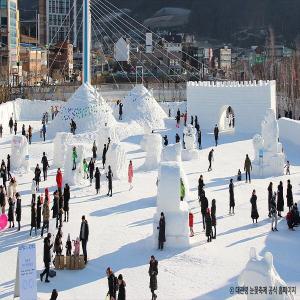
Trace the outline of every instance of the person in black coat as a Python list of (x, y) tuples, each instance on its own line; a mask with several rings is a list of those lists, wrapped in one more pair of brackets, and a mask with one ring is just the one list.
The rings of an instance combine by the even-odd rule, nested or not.
[(125, 290), (126, 285), (125, 280), (124, 282), (122, 274), (119, 274), (118, 279), (118, 298), (116, 299), (121, 300), (126, 300), (126, 288)]
[(197, 132), (197, 138), (199, 149), (202, 149), (202, 138), (201, 134), (202, 136), (201, 131), (199, 126), (199, 130)]
[(178, 143), (180, 142), (180, 135), (179, 137), (178, 133), (176, 133), (175, 138), (175, 142)]
[(122, 120), (123, 110), (123, 105), (121, 101), (119, 104), (119, 120)]
[(106, 144), (104, 144), (104, 146), (102, 156), (102, 161), (103, 169), (105, 169), (106, 158), (107, 150)]
[(219, 129), (216, 123), (214, 130), (215, 144), (217, 147), (218, 143), (219, 133)]
[(17, 132), (17, 121), (15, 121), (14, 124), (14, 133), (16, 136)]
[[(234, 188), (233, 179), (230, 179), (229, 190), (229, 199), (230, 197), (229, 206), (229, 214), (234, 214), (235, 201), (234, 194)], [(232, 213), (231, 211), (232, 209)]]
[(211, 208), (211, 212), (212, 226), (214, 230), (212, 232), (212, 238), (215, 239), (216, 239), (216, 200), (214, 199), (213, 198)]
[(7, 171), (8, 179), (9, 181), (12, 177), (10, 173), (11, 167), (11, 163), (10, 158), (11, 160), (9, 153), (7, 156)]
[(273, 196), (273, 184), (274, 183), (270, 182), (268, 188), (268, 209), (269, 215), (268, 213), (269, 218), (271, 218), (271, 214), (270, 209), (271, 211), (271, 203)]
[(214, 158), (213, 153), (214, 155), (214, 149), (211, 149), (209, 153), (208, 158), (209, 163), (208, 172), (212, 170), (212, 162)]
[(15, 212), (16, 216), (16, 220), (18, 223), (18, 231), (20, 231), (21, 224), (20, 226), (21, 218), (21, 201), (20, 194), (18, 193), (16, 193), (16, 208)]
[(281, 217), (282, 217), (281, 212), (284, 211), (284, 203), (283, 188), (283, 184), (281, 180), (278, 186), (277, 197), (277, 206), (278, 216)]
[(7, 170), (4, 160), (2, 160), (1, 167), (1, 175), (3, 182), (3, 186), (5, 190), (6, 192), (7, 190), (6, 184), (7, 180)]
[(70, 192), (70, 188), (68, 184), (66, 182), (64, 189), (63, 196), (64, 202), (63, 200), (64, 204), (63, 208), (64, 212), (64, 222), (68, 222), (69, 220), (69, 208)]
[(113, 175), (110, 164), (108, 167), (108, 173), (106, 177), (107, 177), (108, 183), (108, 191), (107, 196), (113, 197), (112, 196), (112, 181)]
[(156, 296), (155, 292), (158, 288), (157, 282), (158, 268), (158, 262), (153, 255), (152, 255), (150, 259), (149, 266), (148, 275), (149, 273), (150, 279), (149, 288), (150, 288), (152, 295), (152, 300), (154, 300), (157, 298), (157, 294)]
[(254, 219), (256, 222), (257, 224), (257, 221), (259, 217), (259, 216), (257, 208), (257, 199), (256, 192), (257, 191), (253, 190), (251, 200), (250, 198), (251, 208), (251, 217), (254, 224)]
[(45, 283), (46, 282), (50, 282), (48, 279), (50, 268), (51, 255), (50, 251), (53, 245), (51, 242), (51, 233), (48, 233), (46, 238), (44, 240), (44, 248), (43, 259), (45, 267), (45, 269), (40, 275), (40, 280), (43, 281), (43, 276), (46, 275)]
[(13, 123), (13, 119), (11, 116), (9, 122), (10, 133), (11, 135), (13, 131), (14, 121)]
[(87, 262), (87, 245), (89, 234), (89, 227), (84, 215), (83, 215), (80, 229), (80, 233), (79, 237), (82, 244), (82, 248), (84, 257), (85, 265)]
[(59, 209), (59, 196), (57, 191), (56, 190), (53, 194), (54, 198), (53, 199), (53, 205), (51, 209), (52, 211), (52, 218), (57, 218), (58, 213)]
[(289, 208), (289, 210), (290, 212), (293, 205), (293, 197), (292, 186), (289, 179), (288, 181), (287, 179), (287, 192), (286, 196), (287, 200), (287, 205)]
[(164, 142), (164, 146), (167, 146), (168, 144), (168, 138), (166, 134), (163, 138)]
[(35, 233), (37, 236), (37, 214), (35, 202), (32, 202), (31, 207), (31, 223), (30, 236), (31, 236), (32, 230), (33, 228), (35, 229)]
[(41, 180), (41, 171), (38, 163), (37, 165), (34, 172), (35, 176), (34, 179), (35, 177), (36, 184), (36, 188), (38, 192), (39, 190), (39, 184)]
[(101, 174), (98, 167), (96, 167), (96, 170), (94, 175), (95, 179), (95, 184), (96, 194), (98, 194), (100, 189), (100, 182)]
[(200, 196), (204, 190), (204, 186), (205, 186), (203, 178), (203, 174), (202, 176), (201, 174), (198, 180), (198, 201), (200, 198)]
[(207, 208), (206, 214), (205, 217), (206, 230), (205, 228), (207, 238), (207, 242), (211, 242), (212, 236), (212, 221), (210, 213), (209, 208)]
[(14, 208), (15, 204), (12, 198), (10, 197), (8, 200), (9, 207), (8, 212), (8, 218), (9, 224), (9, 228), (14, 228)]
[(110, 300), (115, 300), (116, 298), (116, 294), (118, 286), (118, 281), (113, 272), (111, 268), (109, 266), (106, 271), (108, 282), (108, 286), (109, 290), (107, 294), (108, 295)]
[(90, 185), (91, 187), (92, 183), (94, 175), (95, 164), (94, 161), (95, 161), (92, 157), (91, 159), (88, 166), (89, 176), (90, 181)]
[(208, 206), (208, 200), (205, 195), (205, 191), (203, 190), (199, 200), (201, 209), (202, 218), (203, 226), (203, 230), (205, 230), (205, 217)]
[(23, 124), (22, 127), (21, 134), (26, 137), (26, 133), (25, 124)]
[(165, 217), (163, 212), (161, 212), (161, 216), (159, 222), (159, 226), (156, 228), (159, 230), (158, 239), (158, 248), (159, 250), (163, 250), (163, 245), (166, 240), (165, 233)]
[(37, 229), (40, 229), (41, 228), (41, 224), (42, 206), (41, 198), (42, 197), (38, 196), (37, 201), (37, 214), (36, 221), (37, 219), (36, 225), (37, 223)]
[(45, 182), (47, 179), (47, 170), (49, 167), (48, 159), (47, 158), (45, 152), (43, 152), (42, 160), (41, 160), (43, 172), (43, 177)]

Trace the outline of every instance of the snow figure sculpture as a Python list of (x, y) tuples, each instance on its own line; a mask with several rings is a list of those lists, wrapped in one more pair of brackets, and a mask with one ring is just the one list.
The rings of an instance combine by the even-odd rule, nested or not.
[(162, 139), (160, 134), (151, 134), (146, 137), (144, 148), (145, 146), (145, 151), (147, 152), (145, 162), (143, 166), (144, 171), (145, 170), (152, 170), (157, 168), (160, 161), (162, 148)]
[(97, 134), (97, 140), (96, 142), (98, 149), (99, 154), (102, 150), (104, 146), (104, 144), (108, 145), (108, 138), (110, 138), (112, 144), (113, 143), (118, 143), (119, 141), (119, 139), (116, 133), (116, 131), (115, 127), (111, 127), (106, 126), (102, 127), (96, 132)]
[(58, 132), (55, 137), (53, 143), (53, 160), (54, 166), (58, 168), (62, 168), (64, 164), (67, 145), (73, 142), (73, 136), (71, 133), (59, 132)]
[(182, 168), (180, 163), (175, 161), (169, 162), (160, 162), (158, 183), (157, 204), (157, 208), (153, 222), (153, 234), (155, 246), (157, 246), (158, 240), (158, 232), (157, 227), (159, 223), (160, 213), (163, 212), (166, 219), (166, 247), (179, 248), (189, 247), (190, 243), (188, 217), (189, 219), (189, 209), (188, 204), (185, 200), (181, 201), (181, 186)]
[(278, 125), (274, 111), (272, 109), (268, 109), (264, 120), (262, 123), (262, 135), (255, 135), (253, 139), (253, 143), (255, 154), (255, 158), (252, 163), (253, 169), (253, 175), (261, 177), (280, 176), (284, 174), (284, 170), (285, 156), (282, 150), (282, 144), (278, 142), (279, 134), (279, 130)]
[(185, 161), (189, 160), (198, 159), (199, 156), (198, 151), (196, 148), (196, 129), (190, 124), (184, 128), (183, 133), (184, 133), (185, 149), (182, 150), (182, 160), (186, 160)]
[[(246, 266), (244, 270), (241, 274), (238, 279), (238, 286), (253, 287), (257, 286), (260, 287), (271, 287), (279, 289), (283, 287), (287, 288), (286, 283), (281, 278), (274, 267), (272, 254), (270, 252), (266, 252), (263, 258), (259, 260), (256, 254), (256, 249), (251, 247), (250, 252), (250, 259)], [(273, 294), (266, 293), (260, 294), (250, 294), (250, 290), (246, 298), (249, 300), (290, 300), (294, 299), (293, 295), (289, 294), (282, 293), (282, 295), (273, 293)]]
[(29, 170), (29, 164), (28, 147), (28, 143), (26, 137), (24, 136), (15, 135), (12, 139), (11, 146), (11, 169), (14, 171), (28, 172)]
[[(84, 181), (83, 176), (84, 178), (83, 165), (83, 159), (86, 158), (84, 145), (76, 144), (71, 144), (67, 145), (65, 158), (64, 167), (64, 173), (63, 177), (64, 179), (64, 183), (68, 183), (71, 186), (78, 185), (82, 184)], [(76, 147), (77, 156), (76, 163), (76, 168), (74, 171), (73, 168), (73, 154), (72, 156), (74, 146), (75, 147)]]
[(109, 164), (113, 173), (114, 178), (121, 179), (126, 177), (127, 175), (127, 166), (126, 153), (124, 149), (121, 145), (121, 144), (114, 143), (110, 145), (106, 155), (106, 170), (108, 173), (108, 168)]

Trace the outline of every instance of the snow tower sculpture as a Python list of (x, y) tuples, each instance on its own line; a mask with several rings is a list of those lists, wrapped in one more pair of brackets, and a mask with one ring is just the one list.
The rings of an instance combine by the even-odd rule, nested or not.
[(268, 109), (264, 120), (261, 125), (261, 135), (256, 134), (253, 138), (253, 144), (255, 155), (255, 157), (252, 163), (253, 171), (253, 175), (258, 177), (262, 177), (279, 176), (283, 175), (284, 171), (285, 156), (282, 149), (282, 144), (278, 142), (279, 136), (279, 129), (275, 114), (272, 109)]
[(144, 148), (146, 152), (146, 156), (144, 164), (142, 167), (145, 171), (156, 169), (158, 166), (161, 158), (162, 144), (162, 139), (160, 134), (148, 134), (150, 135), (145, 135), (144, 140)]
[[(284, 294), (286, 293), (279, 294), (279, 288), (287, 288), (287, 284), (281, 278), (277, 272), (274, 266), (273, 261), (273, 256), (270, 252), (266, 252), (263, 258), (259, 260), (256, 254), (256, 249), (252, 247), (250, 250), (250, 258), (245, 268), (241, 274), (238, 279), (238, 285), (242, 287), (243, 286), (250, 288), (250, 287), (254, 288), (255, 286), (262, 287), (267, 287), (267, 293), (257, 294), (250, 294), (250, 290), (248, 291), (247, 300), (293, 300), (294, 298), (292, 294)], [(269, 294), (269, 286), (277, 289), (278, 293), (276, 295), (275, 293)]]
[(199, 153), (197, 149), (196, 148), (196, 129), (190, 124), (188, 124), (184, 129), (183, 131), (184, 135), (185, 149), (182, 150), (182, 160), (186, 161), (196, 159), (198, 159), (199, 155)]
[(168, 145), (163, 150), (162, 158), (168, 159), (161, 162), (159, 168), (158, 182), (157, 203), (157, 209), (154, 218), (153, 228), (154, 244), (158, 243), (158, 232), (157, 227), (159, 223), (160, 213), (163, 211), (166, 219), (166, 247), (177, 248), (190, 247), (189, 228), (188, 220), (189, 214), (189, 207), (187, 202), (188, 194), (188, 186), (186, 183), (186, 178), (180, 161), (176, 160), (178, 157), (178, 145)]
[(29, 170), (29, 166), (28, 147), (28, 142), (25, 136), (21, 135), (16, 135), (12, 137), (11, 148), (11, 167), (12, 171), (17, 171), (26, 172), (26, 174)]

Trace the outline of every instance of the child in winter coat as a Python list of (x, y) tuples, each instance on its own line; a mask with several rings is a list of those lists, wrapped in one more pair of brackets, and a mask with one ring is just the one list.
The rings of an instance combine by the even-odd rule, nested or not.
[(76, 239), (77, 240), (73, 240), (74, 246), (74, 250), (73, 254), (76, 256), (79, 256), (80, 252), (80, 241), (78, 236)]
[(72, 246), (72, 244), (70, 238), (70, 234), (68, 234), (68, 237), (65, 248), (66, 248), (66, 256), (71, 256)]
[(193, 227), (194, 223), (194, 216), (192, 212), (189, 212), (189, 223), (190, 233), (190, 237), (193, 237), (194, 235)]

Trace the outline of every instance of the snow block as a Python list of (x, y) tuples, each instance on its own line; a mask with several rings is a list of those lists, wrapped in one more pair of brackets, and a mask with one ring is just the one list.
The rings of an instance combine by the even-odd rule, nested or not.
[[(79, 185), (84, 183), (84, 177), (83, 179), (84, 174), (83, 169), (83, 159), (86, 158), (84, 145), (76, 144), (69, 144), (66, 149), (66, 153), (64, 165), (64, 175), (63, 177), (64, 183), (68, 183), (70, 186), (74, 186)], [(77, 165), (76, 170), (72, 170), (73, 166), (72, 154), (74, 145), (76, 148), (77, 155), (77, 159), (76, 161)]]
[(106, 155), (106, 172), (108, 172), (108, 168), (109, 164), (113, 173), (114, 178), (120, 179), (125, 178), (126, 178), (127, 174), (127, 164), (126, 153), (124, 149), (121, 144), (114, 143), (110, 145)]
[(54, 166), (58, 168), (62, 168), (64, 166), (65, 158), (66, 151), (67, 145), (73, 142), (73, 136), (71, 133), (59, 132), (58, 132), (55, 137), (53, 141), (53, 162)]
[(145, 162), (142, 168), (145, 170), (153, 170), (157, 168), (161, 158), (162, 144), (162, 138), (160, 134), (149, 134), (151, 135), (147, 135), (144, 146), (146, 153), (147, 151)]
[[(273, 261), (273, 256), (271, 252), (266, 252), (263, 258), (259, 259), (256, 254), (256, 249), (252, 247), (250, 250), (250, 258), (245, 268), (242, 272), (238, 279), (238, 286), (253, 287), (257, 286), (260, 287), (266, 286), (269, 287), (271, 286), (279, 291), (280, 288), (285, 287), (287, 288), (287, 285), (277, 272), (274, 266)], [(283, 293), (279, 294), (271, 293), (273, 294), (250, 294), (250, 291), (247, 296), (247, 300), (290, 300), (294, 299), (293, 295)]]
[(180, 181), (182, 174), (180, 162), (162, 162), (160, 164), (158, 185), (157, 204), (157, 213), (154, 215), (153, 232), (155, 246), (157, 246), (158, 240), (158, 232), (157, 227), (159, 223), (160, 213), (164, 212), (166, 223), (166, 247), (175, 248), (184, 248), (190, 246), (189, 229), (188, 219), (189, 215), (189, 208), (186, 201), (180, 201)]
[(261, 125), (261, 129), (262, 135), (258, 135), (258, 134), (253, 137), (253, 144), (255, 155), (255, 157), (252, 163), (253, 175), (257, 177), (263, 177), (280, 176), (284, 174), (284, 170), (285, 156), (283, 152), (282, 144), (278, 142), (279, 136), (279, 129), (275, 114), (272, 109), (268, 109), (264, 120)]
[(287, 118), (281, 118), (278, 120), (279, 132), (280, 140), (289, 142), (295, 145), (299, 148), (300, 146), (300, 139), (299, 134), (294, 134), (300, 132), (300, 121), (298, 120), (294, 120)]
[(181, 156), (182, 148), (181, 143), (178, 143), (174, 144), (170, 144), (163, 148), (162, 153), (162, 161), (172, 161), (181, 162)]
[(29, 172), (29, 165), (28, 146), (28, 142), (25, 136), (21, 135), (16, 135), (12, 137), (11, 148), (11, 167), (12, 171), (17, 172), (22, 172), (26, 173)]

